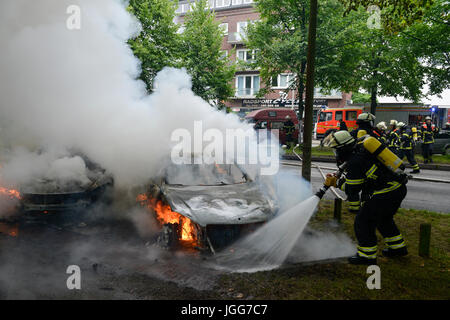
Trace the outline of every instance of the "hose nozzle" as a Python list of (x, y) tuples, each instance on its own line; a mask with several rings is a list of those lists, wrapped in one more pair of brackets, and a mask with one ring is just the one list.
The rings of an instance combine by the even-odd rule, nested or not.
[(314, 194), (320, 199), (322, 199), (326, 192), (329, 188), (329, 187), (324, 185)]

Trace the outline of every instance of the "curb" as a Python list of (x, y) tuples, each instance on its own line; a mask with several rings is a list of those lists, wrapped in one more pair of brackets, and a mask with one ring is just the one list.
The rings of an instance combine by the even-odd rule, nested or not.
[[(442, 164), (430, 164), (418, 163), (421, 169), (432, 170), (450, 171), (450, 165)], [(335, 163), (335, 158), (331, 156), (312, 156), (311, 159), (312, 161), (321, 162), (326, 162)], [(294, 155), (283, 155), (282, 158), (284, 160), (292, 160), (299, 161), (299, 159)], [(408, 163), (409, 164), (404, 163), (407, 168), (412, 168), (412, 166)]]

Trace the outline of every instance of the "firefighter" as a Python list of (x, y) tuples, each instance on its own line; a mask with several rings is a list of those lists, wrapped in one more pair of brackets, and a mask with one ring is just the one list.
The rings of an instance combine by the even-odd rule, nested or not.
[(367, 134), (374, 137), (378, 139), (381, 139), (381, 134), (376, 131), (374, 127), (375, 116), (373, 114), (369, 113), (361, 113), (358, 117), (356, 123), (358, 127), (357, 128), (357, 129), (352, 131), (351, 134), (355, 139), (359, 138)]
[(431, 123), (431, 117), (427, 116), (425, 119), (425, 124), (424, 122), (421, 129), (422, 135), (422, 152), (424, 160), (424, 163), (428, 163), (428, 162), (432, 163), (432, 147), (435, 141), (434, 140), (434, 136), (436, 132), (437, 134), (438, 129), (436, 128), (434, 124)]
[(286, 121), (284, 122), (283, 129), (286, 139), (286, 143), (290, 149), (293, 145), (294, 141), (293, 137), (295, 129), (295, 126), (291, 119), (292, 118), (288, 115), (285, 117)]
[(339, 130), (343, 130), (348, 131), (348, 128), (345, 121), (342, 118), (339, 123)]
[(420, 173), (420, 169), (415, 159), (414, 155), (414, 151), (415, 143), (412, 130), (408, 129), (406, 124), (400, 121), (397, 125), (399, 129), (399, 137), (400, 144), (398, 152), (398, 157), (403, 160), (405, 156), (411, 165), (414, 170), (409, 173)]
[(399, 147), (399, 138), (397, 124), (397, 120), (391, 120), (390, 123), (390, 130), (387, 134), (387, 144), (389, 149), (396, 154), (398, 153)]
[(387, 257), (394, 257), (407, 255), (407, 249), (403, 238), (393, 219), (396, 213), (407, 193), (406, 180), (400, 179), (370, 153), (361, 149), (354, 138), (347, 131), (337, 131), (328, 141), (326, 145), (335, 149), (337, 163), (344, 163), (341, 167), (344, 171), (344, 175), (337, 182), (329, 175), (326, 182), (326, 186), (337, 186), (347, 194), (350, 212), (356, 213), (354, 224), (355, 235), (358, 241), (357, 253), (348, 259), (349, 263), (356, 264), (372, 265), (377, 263), (377, 243), (376, 228), (382, 234), (387, 248), (382, 251), (383, 255)]
[(375, 130), (381, 135), (381, 136), (380, 140), (385, 144), (387, 144), (387, 132), (386, 134), (387, 127), (384, 121), (377, 123)]

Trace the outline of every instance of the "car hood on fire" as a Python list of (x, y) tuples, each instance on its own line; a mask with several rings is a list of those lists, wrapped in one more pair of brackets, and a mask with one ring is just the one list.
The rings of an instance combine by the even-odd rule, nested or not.
[(220, 224), (246, 224), (266, 221), (274, 215), (276, 209), (273, 200), (270, 199), (269, 195), (263, 192), (257, 183), (253, 182), (239, 184), (212, 186), (190, 186), (162, 185), (161, 190), (173, 211), (175, 211), (187, 217), (196, 223), (203, 227), (207, 225)]

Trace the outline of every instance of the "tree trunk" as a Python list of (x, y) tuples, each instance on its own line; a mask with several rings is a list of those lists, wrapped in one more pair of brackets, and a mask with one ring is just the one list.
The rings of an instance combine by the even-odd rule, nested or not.
[(376, 112), (377, 103), (376, 99), (377, 97), (377, 88), (378, 87), (374, 86), (371, 91), (371, 101), (370, 114), (371, 112), (374, 116)]
[(305, 71), (306, 65), (306, 61), (302, 61), (300, 68), (300, 72), (299, 72), (297, 81), (298, 95), (299, 103), (298, 107), (299, 115), (299, 120), (303, 120), (304, 104), (303, 99), (304, 87), (303, 76)]
[(315, 53), (316, 37), (317, 9), (317, 0), (310, 0), (310, 10), (308, 34), (307, 64), (306, 77), (306, 87), (305, 110), (304, 128), (303, 153), (302, 175), (307, 181), (311, 181), (311, 157), (312, 135), (313, 125), (312, 127), (313, 117), (314, 84)]

